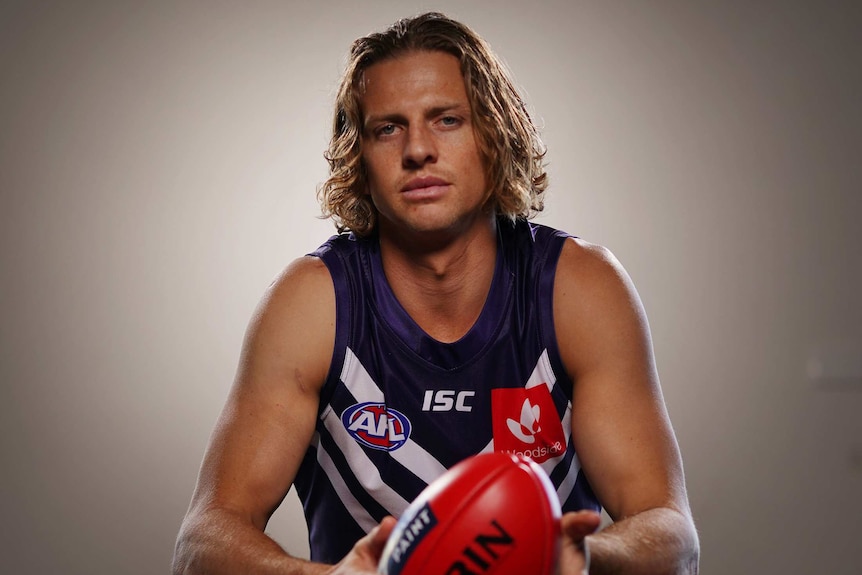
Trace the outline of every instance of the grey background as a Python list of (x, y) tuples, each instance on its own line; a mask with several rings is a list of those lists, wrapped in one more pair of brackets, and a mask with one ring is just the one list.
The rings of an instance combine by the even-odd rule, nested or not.
[[(859, 574), (862, 566), (857, 547), (862, 531), (862, 305), (861, 209), (862, 59), (859, 10), (850, 2), (632, 0), (575, 2), (339, 2), (3, 2), (0, 6), (0, 341), (1, 571), (8, 573), (165, 573), (210, 431), (231, 383), (245, 325), (265, 287), (289, 260), (318, 246), (333, 230), (318, 214), (314, 191), (326, 174), (324, 150), (334, 89), (351, 39), (427, 8), (441, 9), (477, 28), (508, 62), (544, 130), (553, 180), (543, 221), (610, 247), (631, 272), (648, 310), (666, 399), (684, 455), (691, 501), (702, 540), (703, 574)], [(270, 533), (292, 553), (307, 553), (301, 510), (292, 494), (270, 524)]]

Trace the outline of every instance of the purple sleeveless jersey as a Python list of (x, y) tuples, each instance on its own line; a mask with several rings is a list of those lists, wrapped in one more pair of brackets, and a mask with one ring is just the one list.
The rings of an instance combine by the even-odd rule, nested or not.
[(335, 284), (337, 319), (335, 349), (327, 381), (322, 389), (316, 432), (294, 481), (308, 522), (312, 560), (334, 563), (386, 515), (398, 516), (428, 484), (461, 459), (486, 451), (509, 451), (527, 454), (542, 466), (553, 482), (564, 511), (601, 508), (581, 471), (571, 440), (571, 382), (565, 374), (555, 340), (552, 314), (553, 284), (557, 261), (567, 234), (545, 226), (500, 220), (498, 252), (494, 277), (488, 298), (477, 322), (461, 340), (450, 344), (440, 343), (424, 333), (399, 304), (384, 277), (377, 240), (344, 234), (331, 238), (313, 254), (325, 261)]

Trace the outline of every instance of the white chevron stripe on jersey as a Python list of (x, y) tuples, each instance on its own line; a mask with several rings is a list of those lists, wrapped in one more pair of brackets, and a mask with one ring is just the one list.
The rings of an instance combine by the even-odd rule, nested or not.
[[(327, 429), (344, 455), (351, 463), (352, 472), (375, 500), (397, 518), (409, 503), (383, 482), (376, 467), (366, 455), (364, 451), (344, 427), (339, 414), (335, 413), (331, 406), (327, 406), (321, 417)], [(384, 395), (351, 349), (347, 347), (341, 376), (341, 380), (357, 402), (385, 402)], [(428, 485), (447, 470), (440, 462), (409, 437), (403, 446), (389, 453), (391, 457), (403, 465)]]
[(556, 382), (556, 377), (551, 366), (547, 349), (544, 349), (532, 373), (524, 387), (528, 389), (544, 383), (550, 392)]
[[(550, 390), (556, 383), (556, 378), (550, 363), (546, 348), (540, 357), (534, 370), (525, 387), (529, 388), (543, 383), (547, 384)], [(581, 466), (577, 455), (574, 453), (566, 474), (557, 489), (557, 493), (561, 504), (567, 500), (575, 486)], [(566, 410), (561, 422), (567, 444), (571, 437), (572, 430), (571, 426), (572, 410), (572, 402), (567, 402)], [(550, 474), (563, 458), (564, 454), (550, 459), (540, 465)]]
[(339, 415), (329, 407), (322, 417), (325, 426), (350, 465), (350, 469), (365, 490), (390, 514), (398, 518), (405, 509), (410, 504), (388, 485), (382, 479), (377, 468), (367, 456), (363, 449), (346, 430)]
[[(527, 389), (544, 384), (548, 387), (548, 391), (552, 392), (553, 388), (556, 383), (556, 377), (551, 365), (547, 349), (544, 349), (538, 360), (534, 369), (525, 386)], [(567, 402), (566, 411), (561, 420), (565, 441), (567, 445), (571, 435), (571, 402)], [(558, 465), (565, 455), (565, 452), (557, 456), (549, 459), (540, 464), (548, 474)]]
[(367, 372), (359, 360), (351, 349), (347, 347), (345, 353), (345, 357), (342, 371), (340, 375), (340, 379), (347, 387), (351, 393), (358, 402), (364, 402), (369, 401), (380, 402), (384, 402), (384, 396), (382, 392)]
[(326, 474), (339, 498), (346, 509), (360, 527), (367, 533), (378, 523), (354, 497), (338, 472), (334, 463), (329, 455), (318, 440), (317, 443), (317, 461)]
[[(367, 372), (350, 348), (346, 349), (344, 368), (340, 379), (358, 402), (384, 402), (384, 396), (382, 392)], [(444, 473), (446, 469), (440, 462), (409, 437), (403, 446), (391, 452), (391, 456), (427, 484), (431, 482)]]
[(565, 503), (571, 494), (575, 486), (580, 469), (581, 468), (577, 454), (573, 454), (572, 460), (568, 471), (565, 477), (561, 483), (557, 488), (557, 493), (561, 504)]
[(433, 457), (417, 444), (409, 439), (403, 446), (396, 450), (389, 452), (391, 456), (427, 484), (429, 484), (446, 472), (446, 469), (437, 459)]
[[(539, 385), (546, 384), (550, 393), (556, 383), (556, 377), (550, 362), (547, 349), (545, 349), (539, 358), (535, 367), (525, 386), (528, 389)], [(574, 454), (568, 470), (557, 490), (561, 505), (569, 497), (575, 485), (580, 468), (579, 461), (576, 454)], [(570, 441), (572, 430), (571, 426), (572, 408), (571, 402), (567, 402), (566, 409), (561, 421), (566, 443)], [(541, 467), (550, 475), (556, 466), (564, 459), (565, 453), (540, 463)], [(483, 451), (489, 451), (493, 449), (493, 440)]]

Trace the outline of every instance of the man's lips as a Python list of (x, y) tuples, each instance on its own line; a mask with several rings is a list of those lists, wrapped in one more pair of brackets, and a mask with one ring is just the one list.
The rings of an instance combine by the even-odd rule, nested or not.
[(429, 176), (424, 177), (420, 177), (410, 180), (401, 190), (402, 192), (406, 192), (450, 185), (450, 184), (446, 181), (437, 177)]

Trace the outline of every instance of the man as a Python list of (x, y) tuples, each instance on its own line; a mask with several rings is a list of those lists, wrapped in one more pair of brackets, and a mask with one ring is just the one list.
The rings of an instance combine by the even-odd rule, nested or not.
[[(319, 192), (325, 210), (345, 233), (331, 239), (316, 253), (293, 262), (272, 285), (250, 325), (236, 380), (206, 455), (195, 494), (177, 541), (174, 573), (372, 573), (396, 517), (425, 486), (458, 461), (484, 450), (518, 451), (530, 455), (548, 472), (564, 508), (560, 573), (695, 573), (699, 547), (689, 510), (678, 448), (663, 404), (644, 312), (627, 274), (607, 251), (546, 227), (527, 224), (526, 217), (540, 210), (546, 182), (541, 142), (508, 75), (485, 43), (468, 28), (439, 14), (425, 14), (355, 42), (337, 99), (333, 138), (327, 155), (332, 175)], [(296, 484), (309, 524), (312, 562), (290, 557), (262, 531), (292, 484)], [(596, 534), (602, 505), (616, 522)]]

